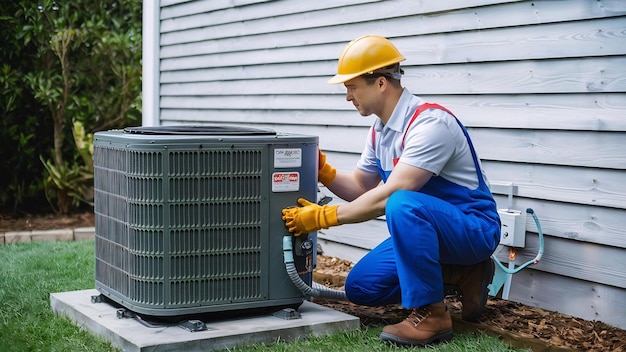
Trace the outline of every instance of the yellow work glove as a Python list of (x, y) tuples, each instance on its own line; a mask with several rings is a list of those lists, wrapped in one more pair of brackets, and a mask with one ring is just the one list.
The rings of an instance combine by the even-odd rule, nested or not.
[(293, 207), (282, 209), (282, 218), (285, 222), (288, 231), (297, 236), (319, 230), (320, 229), (339, 225), (337, 214), (338, 205), (328, 206), (330, 205), (325, 205), (321, 206), (315, 203), (310, 202), (303, 198), (299, 198), (298, 203), (303, 207)]
[(333, 181), (336, 175), (336, 169), (326, 162), (326, 155), (318, 149), (319, 155), (319, 164), (318, 179), (322, 184), (326, 186), (330, 185)]

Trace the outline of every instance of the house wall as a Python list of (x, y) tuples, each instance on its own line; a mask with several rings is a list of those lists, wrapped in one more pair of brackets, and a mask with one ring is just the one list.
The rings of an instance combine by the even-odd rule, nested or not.
[[(227, 123), (316, 135), (330, 162), (341, 171), (351, 171), (361, 151), (373, 117), (361, 118), (346, 99), (344, 86), (325, 84), (335, 71), (338, 56), (347, 42), (361, 35), (372, 33), (389, 37), (405, 56), (403, 83), (412, 93), (450, 108), (467, 127), (490, 180), (500, 208), (534, 209), (545, 237), (545, 252), (540, 263), (523, 270), (513, 277), (509, 299), (626, 329), (626, 32), (626, 2), (622, 0), (515, 1), (475, 0), (421, 1), (404, 0), (388, 1), (325, 0), (309, 1), (187, 1), (161, 0), (145, 21), (159, 29), (156, 33), (144, 32), (144, 40), (157, 44), (143, 58), (154, 65), (155, 84), (144, 86), (144, 94), (155, 107), (143, 123), (162, 125)], [(338, 226), (319, 233), (320, 242), (327, 254), (356, 260), (388, 235), (383, 217), (364, 224)], [(526, 247), (517, 251), (517, 264), (534, 258), (539, 246), (537, 226), (529, 215), (526, 220)], [(500, 247), (498, 257), (504, 262), (508, 257), (508, 249)]]

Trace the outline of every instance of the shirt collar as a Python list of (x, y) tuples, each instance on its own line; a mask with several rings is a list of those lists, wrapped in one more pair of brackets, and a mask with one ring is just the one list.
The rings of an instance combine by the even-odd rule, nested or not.
[(385, 128), (387, 128), (397, 132), (402, 132), (404, 128), (406, 119), (411, 117), (415, 109), (420, 105), (424, 103), (422, 99), (415, 96), (406, 88), (403, 88), (403, 91), (399, 100), (393, 111), (391, 116), (386, 125), (383, 125), (382, 121), (379, 118), (375, 120), (374, 128), (377, 132), (381, 132)]

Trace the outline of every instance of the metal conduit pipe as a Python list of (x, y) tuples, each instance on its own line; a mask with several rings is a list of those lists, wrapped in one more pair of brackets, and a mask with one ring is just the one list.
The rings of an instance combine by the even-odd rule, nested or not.
[(337, 300), (348, 300), (345, 291), (335, 290), (319, 284), (315, 282), (310, 286), (302, 280), (295, 267), (293, 255), (293, 243), (291, 234), (283, 237), (283, 256), (286, 269), (288, 276), (298, 289), (306, 295)]

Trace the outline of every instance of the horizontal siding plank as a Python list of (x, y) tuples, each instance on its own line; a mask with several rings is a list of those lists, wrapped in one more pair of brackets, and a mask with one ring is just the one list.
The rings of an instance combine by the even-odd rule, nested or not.
[(346, 172), (350, 173), (353, 172), (360, 157), (360, 153), (339, 153), (335, 151), (329, 150), (324, 143), (320, 143), (320, 149), (327, 154), (327, 161), (340, 172)]
[[(567, 8), (556, 2), (510, 1), (474, 1), (418, 2), (410, 0), (386, 1), (383, 8), (377, 3), (360, 2), (359, 6), (350, 6), (352, 2), (320, 1), (302, 4), (273, 2), (245, 9), (237, 8), (205, 13), (198, 11), (191, 16), (176, 18), (171, 17), (169, 8), (162, 11), (161, 42), (163, 46), (202, 41), (212, 41), (235, 37), (258, 38), (257, 42), (277, 33), (284, 34), (311, 29), (319, 33), (300, 33), (293, 43), (319, 44), (323, 41), (332, 41), (338, 44), (352, 39), (375, 28), (379, 34), (389, 37), (399, 37), (437, 33), (482, 30), (501, 27), (512, 27), (615, 16), (626, 14), (626, 6), (618, 0), (595, 3), (584, 0), (569, 0)], [(222, 47), (237, 49), (245, 40), (230, 40), (231, 45)], [(328, 33), (329, 27), (334, 37), (327, 37), (320, 29)]]
[[(369, 22), (396, 17), (404, 17), (425, 14), (439, 14), (470, 7), (478, 7), (494, 4), (516, 2), (521, 0), (475, 0), (470, 3), (462, 0), (451, 0), (444, 2), (417, 2), (410, 0), (385, 1), (383, 6), (373, 1), (346, 1), (340, 2), (329, 0), (324, 0), (300, 4), (274, 1), (261, 6), (246, 8), (233, 8), (206, 14), (198, 7), (187, 11), (191, 18), (182, 18), (180, 22), (190, 22), (186, 25), (165, 20), (172, 17), (172, 12), (179, 8), (165, 9), (161, 15), (163, 22), (163, 45), (173, 42), (186, 42), (192, 40), (201, 40), (221, 38), (225, 36), (248, 36), (260, 33), (281, 32), (304, 28), (324, 27)], [(210, 31), (203, 27), (207, 24), (216, 24)], [(182, 32), (186, 32), (194, 36), (178, 36)], [(178, 18), (186, 14), (178, 10)], [(341, 31), (336, 33), (341, 36)]]
[(608, 168), (626, 170), (626, 149), (617, 147), (624, 144), (625, 134), (617, 132), (555, 131), (547, 130), (539, 131), (529, 130), (491, 129), (477, 128), (469, 130), (478, 153), (483, 160), (491, 160), (528, 163), (535, 163), (602, 168)]
[[(514, 197), (512, 209), (524, 210), (528, 208), (532, 208), (539, 219), (543, 233), (548, 236), (561, 238), (576, 242), (586, 242), (626, 249), (626, 237), (623, 230), (625, 222), (624, 209), (607, 208), (569, 203), (561, 203), (554, 201), (537, 200), (528, 198)], [(508, 208), (508, 201), (506, 196), (495, 194), (494, 197), (500, 209)], [(538, 233), (538, 229), (530, 216), (526, 216), (526, 232)]]
[(297, 77), (299, 78), (292, 78), (260, 79), (242, 81), (216, 81), (202, 82), (180, 83), (169, 83), (161, 85), (161, 96), (184, 95), (225, 95), (242, 94), (246, 95), (289, 94), (318, 94), (328, 90), (324, 89), (315, 91), (315, 87), (320, 86), (321, 80), (317, 81), (315, 86), (310, 84), (313, 79)]
[[(331, 50), (327, 44), (320, 44), (318, 45), (311, 45), (294, 48), (290, 47), (285, 47), (265, 48), (247, 51), (243, 51), (229, 52), (227, 51), (201, 55), (195, 55), (173, 58), (163, 58), (161, 61), (161, 71), (173, 70), (194, 69), (210, 67), (215, 68), (254, 65), (260, 65), (293, 63), (323, 61), (327, 61), (326, 66), (336, 61), (341, 51)], [(279, 77), (285, 75), (281, 72), (275, 72)]]
[[(610, 131), (626, 131), (626, 93), (601, 94), (588, 92), (588, 94), (502, 95), (458, 95), (454, 96), (422, 95), (423, 100), (440, 103), (453, 111), (466, 127), (510, 128), (567, 130)], [(170, 101), (167, 108), (162, 109), (161, 116), (166, 120), (227, 122), (232, 121), (254, 121), (265, 123), (315, 124), (325, 126), (370, 126), (374, 117), (363, 118), (356, 111), (350, 102), (346, 102), (343, 96), (333, 95), (308, 95), (306, 109), (301, 105), (296, 105), (298, 100), (277, 101), (272, 98), (255, 99), (249, 96), (243, 96), (226, 99), (206, 98), (209, 103), (206, 108), (197, 109)]]
[[(231, 95), (209, 96), (195, 95), (197, 96), (161, 96), (161, 108), (166, 109), (222, 110), (270, 110), (277, 109), (290, 110), (294, 109), (303, 110), (315, 110), (321, 108), (319, 104), (320, 100), (312, 99), (311, 95), (280, 95), (269, 94), (265, 95)], [(328, 99), (327, 109), (333, 109), (333, 107), (340, 107), (345, 108), (346, 103), (344, 99), (337, 98), (335, 99)]]
[(415, 94), (494, 94), (557, 93), (612, 92), (626, 92), (626, 78), (623, 74), (623, 68), (626, 64), (626, 56), (595, 58), (505, 62), (478, 64), (456, 64), (439, 66), (413, 67), (405, 69), (404, 84)]
[[(318, 84), (323, 85), (333, 75), (336, 69), (336, 62), (285, 62), (277, 64), (250, 65), (222, 67), (215, 67), (198, 61), (194, 64), (198, 68), (184, 67), (179, 70), (179, 63), (169, 67), (161, 66), (161, 83), (177, 83), (218, 81), (233, 80), (250, 80), (268, 78), (287, 78), (314, 77)], [(169, 62), (174, 64), (176, 60)]]
[[(523, 61), (488, 63), (477, 63), (406, 67), (403, 83), (415, 94), (513, 94), (538, 93), (573, 93), (626, 92), (626, 78), (623, 74), (623, 67), (626, 67), (626, 56), (611, 57), (533, 61)], [(285, 94), (294, 93), (309, 94), (318, 92), (345, 94), (345, 88), (341, 85), (323, 85), (335, 69), (328, 69), (323, 76), (313, 76), (310, 81), (316, 84), (305, 84), (309, 78), (286, 78), (278, 79), (270, 78), (240, 81), (236, 81), (237, 77), (231, 77), (231, 81), (211, 81), (203, 83), (179, 84), (178, 88), (188, 87), (187, 92), (197, 92), (200, 86), (202, 91), (225, 95), (234, 94)], [(213, 64), (209, 62), (204, 62), (198, 57), (175, 60), (163, 60), (161, 70), (189, 69), (188, 65), (207, 67)], [(281, 75), (285, 73), (279, 66), (266, 67), (265, 75)], [(163, 84), (164, 92), (173, 92), (170, 86)], [(233, 62), (234, 58), (228, 62), (234, 65), (245, 64)], [(221, 57), (220, 61), (229, 59)], [(237, 69), (233, 72), (246, 70)]]
[(570, 22), (501, 28), (468, 32), (436, 34), (425, 36), (395, 39), (399, 49), (407, 58), (406, 65), (426, 65), (452, 63), (542, 59), (616, 55), (626, 54), (626, 28), (624, 28), (624, 17), (617, 17), (579, 22)]
[(200, 1), (187, 1), (169, 0), (165, 1), (161, 0), (162, 9), (159, 17), (163, 20), (178, 17), (183, 17), (194, 14), (205, 12), (210, 12), (225, 9), (237, 9), (237, 12), (242, 7), (248, 5), (270, 2), (273, 0), (222, 0)]
[(561, 276), (535, 270), (531, 268), (523, 270), (513, 276), (510, 292), (509, 300), (562, 313), (592, 321), (600, 321), (626, 330), (626, 294), (624, 289)]
[[(477, 32), (472, 31), (394, 38), (394, 42), (407, 58), (406, 65), (427, 65), (434, 64), (534, 59), (568, 57), (583, 57), (603, 55), (617, 55), (626, 54), (626, 34), (623, 17), (619, 17), (577, 22), (572, 22), (492, 29), (483, 29)], [(180, 45), (164, 46), (161, 50), (161, 58), (169, 58), (217, 54), (249, 52), (254, 56), (267, 55), (266, 51), (277, 51), (289, 50), (303, 59), (335, 60), (340, 51), (325, 45), (314, 46), (324, 55), (309, 56), (304, 52), (313, 44), (306, 41), (311, 35), (323, 34), (323, 29), (318, 28), (316, 33), (312, 33), (301, 39), (296, 32), (279, 36), (272, 34), (261, 36), (256, 41), (250, 38), (215, 40)]]
[(318, 233), (317, 241), (318, 247), (324, 255), (332, 256), (348, 260), (354, 263), (358, 262), (361, 258), (370, 251), (361, 248), (332, 241), (325, 238), (323, 234)]
[[(291, 1), (281, 1), (261, 0), (241, 1), (233, 6), (232, 1), (224, 1), (220, 2), (213, 0), (197, 5), (193, 8), (189, 7), (173, 7), (163, 10), (161, 14), (161, 32), (166, 33), (233, 23), (238, 23), (280, 17), (291, 27), (294, 23), (301, 23), (311, 16), (304, 16), (300, 14), (315, 14), (316, 12), (330, 9), (351, 7), (355, 5), (382, 1), (380, 0), (344, 0), (340, 1), (322, 0), (298, 3)], [(258, 4), (263, 6), (245, 7), (241, 5), (251, 5)]]
[(357, 224), (349, 224), (340, 226), (332, 229), (332, 231), (326, 230), (318, 232), (319, 238), (329, 239), (335, 242), (349, 245), (357, 248), (369, 250), (373, 248), (386, 239), (389, 235), (387, 228), (386, 222), (381, 220), (370, 220), (365, 223)]
[(465, 126), (470, 127), (509, 128), (602, 131), (626, 131), (626, 94), (622, 93), (603, 94), (591, 93), (581, 93), (579, 94), (530, 94), (508, 95), (491, 95), (421, 96), (425, 99), (437, 102), (452, 110)]
[(283, 110), (261, 109), (238, 110), (210, 109), (168, 109), (162, 109), (161, 118), (165, 120), (179, 121), (182, 123), (192, 124), (197, 122), (224, 124), (225, 123), (246, 123), (252, 121), (259, 123), (272, 124), (280, 125), (285, 123), (318, 126), (321, 134), (326, 126), (344, 126), (348, 127), (355, 126), (369, 127), (374, 121), (374, 116), (362, 117), (354, 111), (345, 111), (315, 110), (311, 109), (305, 110), (293, 110), (287, 109)]
[[(529, 198), (599, 206), (626, 209), (626, 188), (624, 184), (626, 177), (626, 171), (622, 170), (586, 168), (538, 164), (483, 161), (482, 164), (492, 184), (499, 183), (512, 183), (516, 190), (514, 196)], [(505, 190), (500, 193), (506, 195)]]
[(159, 3), (159, 5), (163, 8), (174, 5), (176, 5), (193, 1), (194, 0), (160, 0)]

